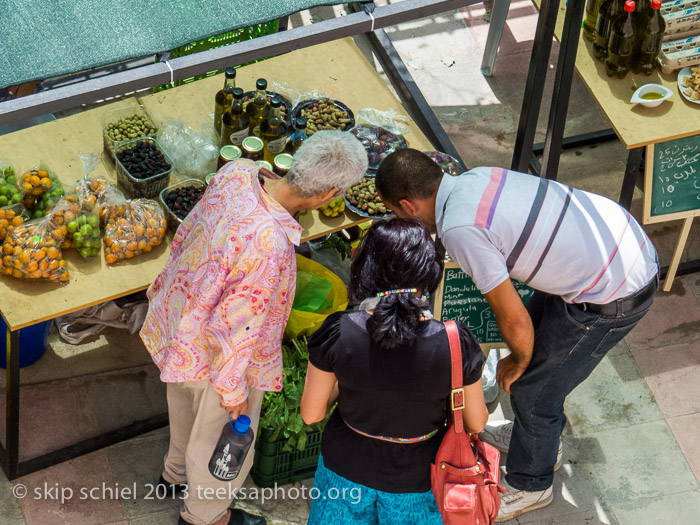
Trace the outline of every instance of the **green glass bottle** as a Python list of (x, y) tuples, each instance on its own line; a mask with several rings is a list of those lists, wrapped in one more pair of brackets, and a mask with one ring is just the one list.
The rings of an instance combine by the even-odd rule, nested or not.
[(294, 131), (286, 145), (285, 152), (294, 156), (294, 154), (307, 138), (307, 120), (302, 117), (296, 117), (294, 124)]
[(586, 15), (583, 24), (583, 32), (584, 36), (588, 41), (593, 42), (595, 41), (596, 31), (596, 26), (598, 18), (598, 13), (602, 0), (588, 0), (586, 7)]
[(223, 89), (217, 92), (215, 99), (214, 124), (217, 134), (221, 133), (222, 118), (224, 113), (230, 109), (233, 97), (233, 90), (235, 87), (235, 83), (236, 71), (234, 67), (225, 68), (225, 81)]
[(649, 76), (658, 65), (657, 59), (660, 52), (666, 27), (665, 21), (661, 14), (660, 9), (663, 0), (652, 0), (648, 10), (641, 13), (638, 25), (637, 52), (633, 62), (633, 68), (636, 73), (643, 73)]
[(240, 146), (244, 138), (248, 137), (249, 131), (249, 123), (247, 115), (243, 112), (243, 99), (244, 93), (241, 88), (235, 88), (233, 92), (233, 99), (230, 111), (225, 113), (222, 120), (221, 146), (232, 145)]
[(608, 45), (611, 23), (619, 14), (624, 13), (624, 6), (625, 0), (603, 0), (600, 5), (597, 19), (595, 40), (593, 44), (593, 50), (595, 58), (603, 62), (608, 54)]
[(610, 34), (608, 48), (608, 55), (605, 62), (606, 72), (609, 77), (616, 76), (621, 79), (624, 78), (630, 69), (635, 50), (635, 4), (634, 0), (626, 0), (624, 8), (624, 13), (613, 20), (610, 30)]
[(253, 100), (248, 103), (245, 110), (249, 120), (249, 127), (250, 135), (260, 136), (260, 126), (265, 119), (266, 110), (268, 110), (267, 91), (267, 81), (263, 78), (261, 78), (256, 81), (256, 91)]
[(264, 120), (260, 126), (260, 137), (262, 138), (264, 145), (263, 159), (272, 165), (276, 156), (284, 151), (286, 143), (287, 126), (281, 115), (281, 98), (274, 96), (270, 102), (270, 115), (268, 119)]

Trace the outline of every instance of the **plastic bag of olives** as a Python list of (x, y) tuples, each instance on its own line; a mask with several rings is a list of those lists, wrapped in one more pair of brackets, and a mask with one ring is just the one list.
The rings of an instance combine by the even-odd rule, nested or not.
[(376, 170), (384, 159), (393, 152), (407, 147), (407, 144), (403, 136), (395, 134), (381, 127), (374, 127), (358, 126), (349, 131), (361, 141), (367, 152), (369, 169)]

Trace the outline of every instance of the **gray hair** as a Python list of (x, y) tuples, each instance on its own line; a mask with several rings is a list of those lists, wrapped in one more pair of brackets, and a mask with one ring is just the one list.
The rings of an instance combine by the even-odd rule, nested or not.
[(337, 187), (343, 192), (360, 180), (368, 169), (368, 156), (361, 142), (351, 133), (333, 130), (326, 130), (316, 132), (306, 140), (294, 155), (294, 161), (290, 171), (285, 178), (290, 186), (296, 189), (299, 194), (305, 197), (314, 196)]

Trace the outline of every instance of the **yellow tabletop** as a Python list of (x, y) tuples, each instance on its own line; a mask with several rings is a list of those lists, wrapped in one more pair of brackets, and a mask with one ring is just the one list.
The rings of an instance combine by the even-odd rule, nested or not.
[[(350, 38), (347, 38), (307, 48), (246, 66), (237, 71), (236, 85), (247, 91), (255, 90), (255, 80), (262, 77), (268, 79), (268, 89), (274, 89), (275, 83), (279, 83), (301, 96), (305, 92), (315, 91), (345, 103), (356, 115), (360, 109), (371, 107), (382, 110), (396, 109), (399, 114), (409, 117), (398, 100)], [(214, 96), (223, 87), (223, 75), (217, 75), (197, 82), (140, 98), (159, 121), (175, 116), (198, 128), (203, 124), (213, 127)], [(369, 220), (349, 211), (337, 218), (325, 217), (315, 210), (299, 217), (303, 229), (302, 240), (307, 241)], [(409, 147), (425, 151), (434, 149), (414, 122), (409, 120), (409, 133), (405, 135)]]
[[(169, 252), (170, 236), (161, 246), (126, 263), (110, 267), (104, 263), (104, 254), (84, 262), (75, 249), (64, 250), (64, 255), (70, 275), (70, 284), (66, 286), (48, 282), (28, 282), (4, 276), (0, 277), (0, 311), (12, 331), (147, 288), (165, 264)], [(355, 112), (367, 106), (382, 109), (396, 108), (401, 114), (406, 114), (400, 104), (350, 38), (300, 50), (243, 68), (238, 71), (237, 84), (245, 89), (253, 86), (256, 78), (261, 77), (286, 83), (298, 89), (313, 89), (344, 102)], [(103, 152), (100, 117), (107, 110), (137, 102), (132, 100), (87, 111), (0, 137), (0, 159), (9, 159), (21, 170), (29, 170), (43, 160), (54, 170), (67, 189), (83, 175), (83, 166), (77, 153)], [(179, 118), (198, 128), (202, 122), (211, 122), (214, 94), (223, 84), (223, 75), (218, 76), (142, 98), (156, 118), (162, 121), (168, 117)], [(309, 240), (368, 220), (350, 212), (337, 218), (327, 218), (314, 211), (301, 216), (301, 223), (304, 228), (303, 240)], [(433, 149), (414, 123), (409, 122), (410, 132), (406, 137), (410, 146), (423, 150)], [(100, 177), (116, 181), (109, 162), (103, 162), (91, 173), (91, 177)]]
[[(621, 141), (629, 149), (636, 148), (655, 143), (693, 135), (700, 133), (700, 105), (687, 101), (679, 91), (677, 83), (677, 70), (667, 75), (658, 70), (649, 76), (630, 73), (623, 79), (608, 77), (603, 63), (596, 60), (592, 53), (592, 44), (585, 39), (582, 30), (576, 58), (576, 69), (580, 77), (594, 97)], [(674, 92), (672, 97), (655, 108), (649, 108), (629, 102), (635, 89), (649, 83), (663, 84)], [(555, 34), (561, 40), (566, 5), (563, 1), (560, 5)], [(540, 0), (534, 0), (539, 9)]]

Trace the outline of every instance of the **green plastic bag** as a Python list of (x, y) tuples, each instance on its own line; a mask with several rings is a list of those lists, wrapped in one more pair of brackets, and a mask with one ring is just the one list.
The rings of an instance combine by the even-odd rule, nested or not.
[(312, 260), (297, 254), (297, 283), (295, 297), (292, 309), (285, 331), (285, 338), (294, 339), (304, 336), (308, 336), (318, 329), (326, 318), (333, 313), (346, 309), (348, 302), (347, 288), (340, 278), (322, 265)]

